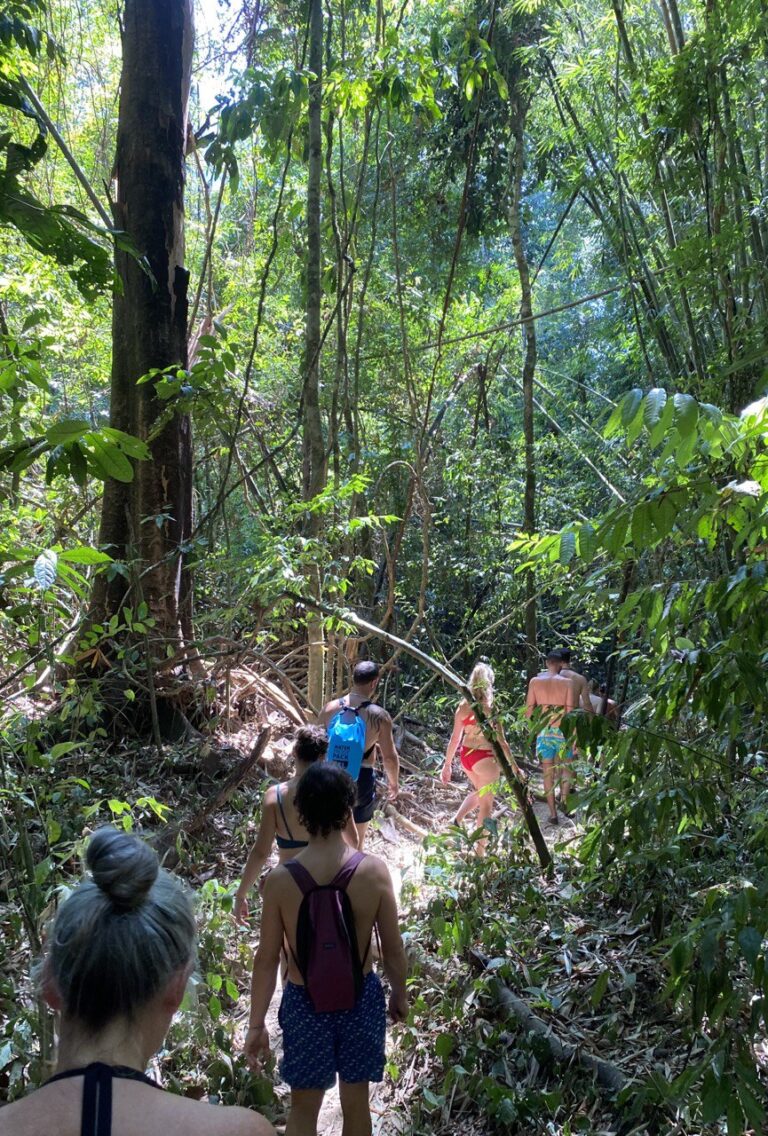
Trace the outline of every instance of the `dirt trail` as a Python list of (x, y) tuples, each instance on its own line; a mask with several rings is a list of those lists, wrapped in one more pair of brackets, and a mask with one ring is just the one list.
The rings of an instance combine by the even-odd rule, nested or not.
[[(380, 857), (388, 865), (399, 904), (404, 882), (412, 886), (423, 879), (425, 851), (422, 838), (398, 825), (395, 821), (378, 811), (369, 830), (366, 850)], [(429, 774), (413, 774), (404, 783), (405, 794), (397, 809), (422, 827), (435, 834), (448, 828), (452, 816), (469, 787), (463, 778), (446, 787)], [(379, 1085), (372, 1086), (371, 1103), (374, 1136), (403, 1136), (402, 1121), (392, 1109), (386, 1081)], [(322, 1136), (341, 1136), (343, 1124), (338, 1088), (334, 1087), (325, 1094), (318, 1122), (318, 1133)], [(534, 809), (548, 843), (569, 838), (577, 832), (573, 820), (563, 817), (558, 827), (546, 826), (547, 809), (544, 803), (535, 800)], [(282, 991), (279, 982), (266, 1017), (274, 1054), (278, 1061), (282, 1054), (281, 1035), (277, 1017)], [(280, 1082), (276, 1071), (276, 1092), (288, 1102), (289, 1088)], [(496, 806), (495, 815), (510, 819), (515, 814), (506, 806)], [(532, 788), (538, 792), (541, 788), (534, 779)], [(391, 1032), (388, 1036), (388, 1052), (392, 1042)]]

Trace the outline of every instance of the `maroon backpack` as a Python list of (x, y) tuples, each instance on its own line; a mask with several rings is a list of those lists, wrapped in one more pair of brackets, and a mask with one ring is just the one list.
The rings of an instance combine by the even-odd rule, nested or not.
[(360, 995), (363, 983), (363, 967), (368, 951), (360, 960), (353, 912), (346, 888), (365, 855), (357, 850), (347, 860), (329, 884), (320, 886), (302, 865), (294, 860), (284, 863), (303, 895), (298, 915), (295, 960), (316, 1013), (353, 1009)]

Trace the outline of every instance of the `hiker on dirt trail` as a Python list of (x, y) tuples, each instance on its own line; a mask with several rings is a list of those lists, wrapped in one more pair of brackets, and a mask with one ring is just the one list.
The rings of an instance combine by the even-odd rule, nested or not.
[(574, 755), (560, 728), (560, 724), (564, 715), (576, 709), (578, 697), (573, 681), (562, 675), (562, 657), (560, 651), (552, 650), (546, 656), (546, 671), (530, 680), (526, 700), (526, 717), (531, 718), (537, 708), (543, 711), (544, 724), (536, 737), (536, 754), (542, 765), (544, 788), (549, 809), (548, 824), (555, 825), (559, 824), (555, 796), (556, 783), (560, 784), (561, 806), (565, 810), (572, 779), (571, 764)]
[(607, 687), (605, 682), (598, 687), (596, 680), (592, 680), (590, 684), (590, 699), (595, 714), (604, 716), (608, 719), (615, 723), (617, 719), (617, 703), (612, 699), (607, 697)]
[[(392, 719), (385, 709), (373, 701), (380, 674), (379, 665), (370, 659), (356, 663), (353, 672), (353, 685), (347, 695), (329, 702), (317, 719), (328, 731), (330, 740), (328, 760), (343, 765), (357, 782), (357, 798), (353, 813), (358, 832), (358, 848), (362, 850), (368, 826), (373, 815), (376, 799), (375, 748), (380, 751), (388, 784), (387, 801), (394, 801), (398, 797), (400, 760), (394, 741)], [(350, 737), (358, 729), (360, 738), (355, 743)]]
[[(295, 773), (288, 781), (269, 787), (263, 797), (261, 811), (261, 821), (255, 842), (250, 851), (234, 901), (234, 915), (237, 922), (245, 924), (249, 917), (248, 894), (258, 879), (272, 852), (273, 843), (277, 844), (279, 863), (293, 858), (299, 850), (307, 846), (309, 837), (299, 818), (294, 805), (295, 791), (300, 778), (314, 763), (325, 759), (328, 748), (328, 737), (324, 728), (314, 725), (304, 725), (297, 730), (293, 751)], [(357, 847), (358, 835), (352, 819), (344, 837), (353, 847)]]
[(260, 943), (253, 965), (249, 1026), (245, 1041), (245, 1056), (251, 1068), (258, 1069), (271, 1048), (265, 1019), (274, 991), (284, 936), (289, 944), (288, 973), (279, 1012), (284, 1054), (279, 1071), (291, 1088), (291, 1109), (285, 1136), (316, 1136), (318, 1116), (324, 1093), (335, 1084), (338, 1073), (344, 1132), (357, 1136), (371, 1136), (369, 1082), (384, 1079), (386, 1015), (384, 989), (372, 967), (371, 936), (377, 927), (383, 968), (390, 984), (389, 1011), (393, 1022), (404, 1021), (408, 1010), (406, 990), (407, 962), (399, 929), (397, 907), (389, 869), (379, 858), (352, 850), (341, 835), (356, 800), (356, 785), (349, 775), (328, 761), (310, 768), (298, 784), (294, 804), (310, 837), (308, 847), (269, 874), (264, 885)]
[[(440, 774), (442, 781), (447, 784), (451, 782), (454, 758), (458, 750), (461, 765), (473, 787), (473, 791), (464, 800), (452, 820), (452, 824), (459, 825), (467, 815), (478, 810), (478, 827), (482, 827), (486, 819), (491, 816), (494, 804), (494, 793), (490, 787), (503, 776), (491, 745), (484, 734), (467, 699), (462, 699), (455, 713), (453, 731), (447, 747), (445, 761)], [(491, 715), (495, 677), (492, 668), (487, 663), (477, 662), (469, 676), (468, 685), (474, 698), (483, 708), (487, 715)], [(516, 776), (522, 780), (522, 776), (504, 736), (503, 729), (500, 722), (494, 720), (493, 725), (497, 739)], [(482, 837), (474, 846), (479, 857), (485, 855), (488, 837)]]
[(156, 853), (134, 835), (106, 826), (96, 831), (87, 845), (86, 862), (90, 872), (59, 906), (47, 945), (41, 976), (42, 997), (60, 1014), (56, 1073), (39, 1090), (0, 1109), (0, 1135), (8, 1136), (164, 1136), (276, 1136), (273, 1126), (255, 1111), (240, 1107), (214, 1107), (165, 1090), (144, 1073), (153, 1055), (160, 1049), (196, 964), (196, 923), (191, 897), (179, 881), (160, 867)]
[(560, 676), (569, 680), (573, 683), (577, 698), (576, 708), (580, 708), (591, 714), (595, 712), (590, 697), (589, 680), (571, 667), (571, 651), (567, 648), (560, 648), (555, 652), (562, 661)]

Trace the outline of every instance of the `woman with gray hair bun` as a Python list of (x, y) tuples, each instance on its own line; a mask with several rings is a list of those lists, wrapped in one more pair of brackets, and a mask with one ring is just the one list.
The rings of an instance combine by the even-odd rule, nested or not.
[(274, 1136), (274, 1129), (262, 1116), (242, 1107), (214, 1107), (165, 1092), (143, 1072), (153, 1054), (161, 1047), (195, 962), (196, 930), (191, 901), (180, 883), (160, 867), (156, 854), (137, 837), (106, 826), (92, 836), (85, 857), (91, 875), (79, 884), (60, 907), (54, 923), (43, 968), (43, 991), (47, 1002), (61, 1014), (57, 1073), (36, 1092), (0, 1110), (0, 1136), (187, 1136)]

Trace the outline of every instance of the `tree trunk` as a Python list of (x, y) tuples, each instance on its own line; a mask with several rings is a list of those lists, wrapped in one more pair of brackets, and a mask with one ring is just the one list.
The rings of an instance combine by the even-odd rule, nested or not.
[[(307, 203), (307, 260), (306, 265), (307, 297), (303, 397), (303, 493), (305, 502), (311, 500), (324, 490), (326, 479), (326, 464), (319, 396), (320, 385), (321, 313), (321, 232), (322, 110), (323, 23), (322, 0), (310, 0), (309, 19), (309, 69), (313, 75), (309, 85), (309, 149)], [(306, 618), (309, 649), (308, 684), (308, 700), (315, 709), (322, 709), (324, 685), (324, 648), (323, 621), (315, 612)], [(321, 529), (321, 514), (311, 512), (306, 523), (307, 535), (312, 539), (318, 539)], [(316, 599), (320, 598), (319, 567), (310, 579), (311, 592)]]
[(189, 622), (190, 582), (185, 576), (182, 548), (192, 529), (192, 455), (190, 418), (157, 397), (154, 382), (136, 385), (153, 368), (185, 367), (187, 356), (188, 273), (184, 265), (184, 162), (193, 35), (191, 0), (126, 0), (124, 11), (123, 56), (115, 170), (118, 190), (114, 210), (116, 228), (124, 230), (150, 267), (151, 277), (133, 257), (118, 249), (114, 258), (120, 285), (114, 298), (110, 425), (148, 442), (152, 461), (137, 464), (132, 483), (110, 480), (105, 483), (99, 542), (119, 561), (136, 562), (130, 576), (98, 577), (93, 598), (97, 618), (104, 619), (120, 610), (130, 590), (133, 608), (143, 599), (156, 623), (153, 639), (181, 643), (181, 621)]
[[(521, 295), (519, 314), (523, 322), (521, 326), (523, 345), (523, 369), (522, 374), (525, 468), (523, 532), (534, 533), (536, 525), (536, 487), (533, 383), (537, 357), (536, 326), (532, 318), (532, 295), (529, 267), (523, 241), (521, 212), (524, 163), (524, 138), (528, 104), (518, 88), (513, 87), (510, 99), (510, 127), (514, 144), (510, 153), (511, 197), (510, 206), (510, 227), (515, 259), (520, 281)], [(537, 615), (535, 574), (532, 568), (525, 571), (525, 614), (526, 668), (529, 680), (537, 671)]]

